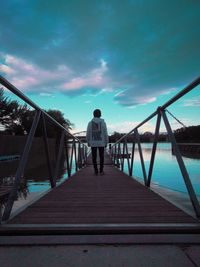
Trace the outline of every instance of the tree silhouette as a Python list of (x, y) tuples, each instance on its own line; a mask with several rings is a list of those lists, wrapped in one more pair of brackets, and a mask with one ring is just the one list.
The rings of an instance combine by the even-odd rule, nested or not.
[[(7, 134), (23, 135), (27, 134), (30, 130), (32, 125), (35, 114), (35, 110), (31, 110), (26, 104), (20, 105), (17, 101), (13, 101), (9, 100), (9, 98), (5, 96), (2, 88), (0, 88), (0, 124), (3, 125)], [(68, 130), (72, 128), (73, 124), (69, 120), (64, 118), (64, 114), (58, 110), (53, 110), (51, 109), (45, 112), (49, 114), (49, 115)], [(47, 116), (45, 116), (46, 120), (46, 125), (48, 137), (57, 137), (60, 129), (56, 126), (49, 120)], [(43, 136), (43, 124), (42, 117), (38, 124), (37, 130), (36, 131), (35, 136)]]
[(186, 143), (198, 142), (199, 144), (200, 140), (200, 125), (196, 125), (198, 126), (194, 126), (184, 127), (180, 128), (174, 131), (175, 137), (178, 143), (179, 142), (188, 142)]

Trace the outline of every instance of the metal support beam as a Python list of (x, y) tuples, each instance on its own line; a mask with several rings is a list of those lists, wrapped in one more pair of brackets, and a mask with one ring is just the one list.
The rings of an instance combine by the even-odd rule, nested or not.
[[(193, 89), (199, 85), (200, 85), (200, 77), (199, 77), (196, 79), (183, 89), (176, 95), (173, 97), (163, 105), (161, 107), (162, 110), (166, 109), (169, 106), (175, 102), (183, 96), (185, 95)], [(119, 139), (118, 139), (114, 145), (122, 141), (125, 137), (130, 135), (131, 134), (137, 129), (139, 128), (154, 117), (158, 114), (158, 110), (157, 110), (150, 115), (144, 120), (140, 123), (134, 128), (126, 134)]]
[(135, 141), (133, 141), (132, 146), (131, 159), (130, 172), (130, 176), (134, 175), (133, 174), (133, 168), (134, 160), (135, 146)]
[(78, 145), (78, 168), (81, 169), (82, 167), (82, 148), (79, 142)]
[(120, 168), (122, 171), (122, 163), (121, 150), (121, 143), (118, 143), (118, 150), (117, 161), (118, 159), (117, 163), (117, 165), (120, 160)]
[(124, 159), (125, 155), (125, 146), (126, 138), (123, 143), (122, 154), (122, 165), (121, 170), (124, 171), (124, 161), (125, 157)]
[(144, 182), (146, 186), (147, 183), (147, 178), (145, 166), (144, 161), (142, 150), (140, 141), (140, 137), (138, 132), (137, 129), (135, 131), (137, 143), (138, 143), (138, 148), (140, 157), (141, 167), (142, 167)]
[(200, 206), (197, 198), (193, 187), (191, 182), (186, 168), (180, 152), (177, 144), (173, 133), (169, 122), (167, 117), (165, 113), (165, 111), (160, 110), (161, 114), (167, 130), (169, 137), (170, 140), (172, 144), (174, 153), (176, 157), (179, 167), (181, 172), (187, 189), (189, 194), (190, 199), (197, 217), (200, 217)]
[(84, 145), (84, 163), (86, 166), (87, 163), (88, 155), (89, 151), (88, 153), (88, 147)]
[[(113, 159), (113, 164), (116, 165), (117, 163), (116, 164), (117, 154), (117, 147), (115, 144), (114, 149), (114, 154), (112, 155)], [(113, 147), (112, 148), (113, 150)], [(113, 155), (114, 155), (114, 156), (113, 157)]]
[(49, 151), (48, 138), (47, 134), (46, 125), (45, 117), (44, 113), (42, 113), (43, 127), (43, 137), (45, 149), (46, 156), (48, 169), (49, 171), (49, 178), (52, 189), (54, 187), (53, 174), (52, 168), (50, 160), (50, 155)]
[(131, 171), (129, 156), (128, 147), (127, 143), (127, 139), (125, 139), (125, 152), (127, 156), (127, 160), (128, 168), (129, 176)]
[(70, 163), (69, 167), (70, 171), (70, 175), (71, 173), (72, 168), (73, 158), (74, 144), (75, 140), (73, 139), (72, 147), (71, 148), (71, 152)]
[(69, 178), (71, 175), (69, 163), (69, 153), (68, 148), (69, 150), (67, 140), (66, 134), (64, 137), (64, 142), (65, 154), (67, 166), (67, 173)]
[(151, 180), (153, 168), (154, 165), (155, 155), (157, 147), (158, 138), (160, 126), (161, 118), (161, 114), (159, 113), (157, 117), (156, 128), (155, 130), (154, 141), (152, 149), (152, 153), (151, 156), (149, 169), (147, 182), (147, 186), (150, 187)]
[(24, 149), (15, 175), (15, 179), (14, 183), (13, 188), (10, 194), (7, 202), (5, 208), (2, 218), (3, 221), (8, 220), (10, 216), (11, 211), (15, 200), (17, 196), (17, 192), (21, 177), (22, 177), (25, 167), (33, 140), (41, 114), (41, 111), (36, 111), (36, 113), (32, 124), (31, 129), (28, 135)]
[(77, 156), (76, 144), (76, 140), (74, 140), (74, 150), (75, 164), (75, 170), (78, 171), (78, 167)]
[(53, 179), (54, 185), (55, 187), (56, 185), (56, 183), (59, 171), (61, 157), (63, 152), (64, 143), (64, 139), (65, 133), (63, 130), (61, 136), (60, 140), (59, 149), (56, 161), (56, 165)]

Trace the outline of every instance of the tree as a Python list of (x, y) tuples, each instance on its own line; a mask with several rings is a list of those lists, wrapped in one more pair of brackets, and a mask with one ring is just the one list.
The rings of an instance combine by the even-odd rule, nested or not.
[(24, 134), (24, 130), (22, 126), (21, 125), (21, 118), (23, 114), (24, 113), (28, 110), (27, 105), (19, 105), (17, 101), (12, 101), (7, 98), (9, 97), (5, 97), (4, 94), (3, 90), (4, 89), (0, 88), (0, 122), (4, 127), (6, 132), (10, 133), (21, 134), (23, 135)]
[[(65, 119), (64, 116), (64, 114), (60, 111), (58, 110), (54, 110), (50, 109), (45, 112), (52, 117), (55, 120), (69, 131), (73, 127), (73, 123), (71, 123), (69, 119)], [(60, 128), (53, 124), (51, 120), (50, 119), (49, 121), (47, 116), (46, 122), (46, 126), (48, 137), (56, 137), (60, 135)], [(43, 127), (40, 121), (40, 123), (37, 130), (37, 135), (40, 136), (42, 135)]]
[[(30, 130), (34, 119), (35, 114), (35, 110), (31, 110), (27, 105), (21, 105), (16, 101), (12, 101), (5, 97), (4, 93), (2, 88), (0, 88), (0, 122), (5, 128), (5, 132), (10, 134), (21, 135), (27, 134)], [(46, 111), (49, 115), (68, 130), (72, 128), (73, 124), (69, 120), (64, 118), (64, 114), (58, 110), (53, 110), (49, 109), (51, 110)], [(48, 137), (58, 137), (59, 128), (56, 126), (46, 117), (46, 125)], [(42, 118), (41, 118), (38, 124), (36, 131), (35, 136), (43, 136), (43, 131)]]
[(118, 132), (115, 131), (111, 136), (110, 134), (109, 141), (110, 143), (114, 143), (121, 138), (124, 134), (122, 134)]
[(200, 142), (200, 125), (196, 126), (194, 126), (184, 127), (180, 128), (174, 131), (175, 139), (176, 137), (177, 142), (185, 142), (189, 143), (194, 142)]

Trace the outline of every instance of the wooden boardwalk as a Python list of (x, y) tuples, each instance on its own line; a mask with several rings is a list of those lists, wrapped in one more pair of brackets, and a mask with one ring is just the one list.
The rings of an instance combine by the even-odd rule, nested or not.
[(190, 216), (135, 180), (111, 165), (108, 156), (106, 156), (105, 172), (105, 176), (94, 176), (93, 169), (91, 164), (81, 170), (59, 186), (51, 191), (18, 215), (9, 221), (7, 225), (35, 226), (39, 226), (43, 228), (50, 226), (65, 227), (69, 226), (71, 229), (84, 227), (92, 229), (96, 226), (105, 228), (108, 226), (113, 229), (117, 226), (119, 230), (125, 226), (131, 229), (135, 228), (158, 229), (160, 225), (166, 229), (170, 226), (170, 229), (185, 229), (192, 225), (196, 227), (199, 224), (198, 221)]

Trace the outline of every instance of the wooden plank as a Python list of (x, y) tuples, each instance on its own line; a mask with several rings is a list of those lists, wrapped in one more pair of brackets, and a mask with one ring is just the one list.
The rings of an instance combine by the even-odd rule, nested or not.
[(76, 225), (81, 224), (147, 224), (153, 223), (164, 224), (171, 224), (198, 223), (198, 221), (190, 216), (161, 197), (129, 176), (121, 172), (116, 168), (110, 165), (105, 166), (105, 176), (95, 176), (93, 173), (93, 167), (90, 165), (82, 169), (62, 184), (48, 193), (35, 203), (30, 206), (7, 223), (11, 225), (18, 224), (30, 225), (54, 224), (72, 224)]
[(149, 234), (144, 233), (140, 234), (116, 234), (118, 235), (110, 234), (106, 234), (102, 231), (101, 235), (97, 234), (92, 234), (88, 233), (87, 235), (77, 234), (73, 235), (64, 233), (66, 234), (53, 235), (49, 232), (48, 235), (33, 235), (30, 231), (29, 235), (15, 236), (2, 236), (0, 240), (0, 246), (23, 246), (54, 245), (95, 245), (100, 244), (105, 246), (105, 244), (109, 245), (124, 244), (124, 245), (131, 244), (131, 245), (136, 244), (136, 245), (143, 244), (141, 245), (164, 244), (168, 245), (171, 244), (178, 244), (182, 245), (185, 244), (186, 248), (190, 244), (194, 246), (194, 244), (198, 246), (200, 242), (200, 235), (194, 234), (168, 234), (157, 234), (153, 233)]
[(143, 217), (145, 216), (139, 217), (133, 217), (129, 216), (129, 217), (122, 218), (124, 217), (94, 217), (96, 218), (89, 217), (85, 217), (71, 218), (73, 217), (61, 218), (54, 217), (48, 218), (31, 218), (19, 217), (18, 220), (13, 221), (10, 223), (29, 224), (65, 224), (66, 222), (72, 224), (76, 224), (80, 222), (82, 223), (89, 224), (101, 224), (108, 223), (112, 224), (113, 222), (117, 224), (119, 223), (123, 224), (124, 223), (133, 223), (131, 222), (138, 223), (148, 223), (146, 224), (153, 223), (175, 223), (173, 222), (180, 223), (190, 223), (191, 219), (188, 217), (165, 217), (167, 216), (159, 217), (161, 216), (155, 217)]
[(135, 234), (142, 233), (172, 233), (181, 234), (179, 233), (189, 234), (193, 233), (200, 234), (200, 227), (199, 223), (138, 223), (125, 223), (119, 224), (121, 223), (113, 224), (104, 223), (97, 224), (99, 223), (92, 224), (88, 223), (84, 224), (40, 224), (26, 224), (7, 224), (0, 228), (0, 235), (6, 235), (31, 234), (40, 234), (44, 235), (49, 234), (79, 234), (94, 233), (98, 234), (113, 233), (111, 234), (118, 233), (124, 233), (128, 234), (135, 233)]

